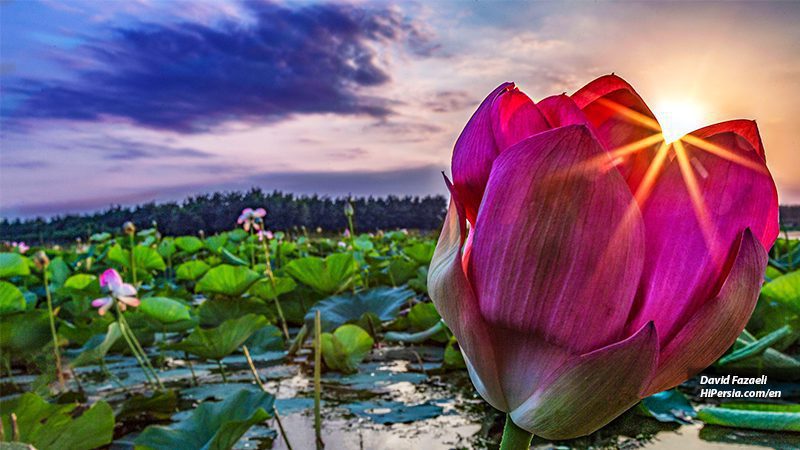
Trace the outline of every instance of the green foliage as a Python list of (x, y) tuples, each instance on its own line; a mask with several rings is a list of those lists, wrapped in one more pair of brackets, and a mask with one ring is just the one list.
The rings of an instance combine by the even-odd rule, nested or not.
[(195, 287), (195, 291), (199, 293), (210, 294), (216, 294), (233, 297), (239, 296), (248, 290), (252, 284), (256, 282), (260, 277), (260, 275), (246, 267), (226, 265), (220, 265), (209, 270), (200, 280)]
[(355, 260), (351, 254), (339, 253), (330, 255), (325, 258), (313, 257), (308, 257), (292, 260), (285, 268), (286, 272), (300, 282), (310, 287), (319, 293), (329, 295), (339, 293), (351, 286), (358, 272), (358, 267)]
[(8, 278), (16, 276), (22, 276), (30, 274), (29, 263), (27, 258), (17, 253), (0, 253), (0, 279)]
[(218, 326), (223, 322), (230, 319), (236, 319), (247, 314), (253, 314), (270, 317), (270, 310), (268, 306), (262, 302), (253, 299), (245, 298), (236, 298), (234, 299), (217, 299), (204, 301), (197, 310), (200, 326), (205, 327), (214, 327)]
[(414, 294), (411, 290), (403, 288), (395, 288), (379, 287), (353, 294), (347, 294), (329, 297), (321, 301), (309, 310), (305, 318), (307, 324), (313, 324), (315, 310), (321, 310), (322, 331), (332, 331), (345, 323), (356, 322), (364, 319), (365, 329), (380, 326), (381, 322), (392, 320), (396, 317), (399, 310)]
[(638, 411), (646, 416), (654, 418), (661, 422), (691, 423), (691, 420), (697, 416), (696, 412), (684, 395), (677, 390), (673, 389), (652, 395), (644, 399), (640, 402)]
[(185, 351), (205, 359), (220, 360), (237, 350), (254, 332), (267, 325), (267, 321), (264, 317), (253, 314), (249, 314), (236, 319), (227, 320), (216, 328), (206, 329), (198, 327), (186, 338), (179, 343), (170, 345), (172, 349)]
[(192, 236), (181, 236), (175, 239), (175, 245), (181, 250), (189, 254), (195, 253), (204, 247), (204, 243), (199, 238)]
[(21, 358), (31, 357), (32, 353), (48, 345), (51, 341), (48, 312), (41, 309), (0, 315), (0, 354)]
[(232, 448), (250, 427), (264, 421), (272, 416), (274, 397), (268, 393), (240, 390), (220, 403), (205, 402), (196, 408), (189, 417), (168, 427), (160, 426), (148, 426), (135, 441), (136, 449), (171, 450), (175, 449), (194, 450), (219, 450)]
[(279, 296), (293, 291), (297, 286), (294, 280), (288, 277), (274, 277), (274, 287), (271, 279), (263, 279), (257, 282), (250, 288), (249, 293), (264, 300), (268, 300), (280, 297)]
[(74, 367), (78, 367), (100, 363), (112, 347), (122, 335), (118, 322), (114, 322), (109, 325), (106, 333), (94, 336), (87, 341), (81, 349), (80, 354), (69, 363)]
[(322, 355), (328, 368), (345, 373), (353, 373), (357, 371), (358, 365), (366, 356), (372, 348), (374, 342), (371, 336), (361, 328), (355, 325), (348, 324), (339, 327), (332, 333), (322, 333), (321, 338)]
[(188, 261), (180, 265), (176, 268), (176, 279), (193, 281), (207, 273), (210, 268), (208, 264), (200, 260), (191, 260), (193, 261)]
[(19, 397), (1, 403), (3, 433), (7, 439), (12, 436), (11, 413), (16, 414), (20, 441), (31, 444), (38, 450), (88, 450), (104, 446), (111, 443), (113, 437), (114, 417), (111, 407), (105, 401), (99, 401), (81, 414), (75, 416), (79, 404), (51, 404), (32, 393), (26, 393)]
[(182, 321), (187, 321), (191, 319), (188, 306), (181, 302), (173, 299), (162, 297), (149, 297), (142, 299), (138, 311), (161, 323), (167, 324)]
[(23, 311), (26, 309), (26, 303), (25, 298), (21, 291), (12, 284), (4, 281), (0, 281), (0, 315)]
[(751, 404), (738, 404), (735, 408), (723, 407), (708, 407), (701, 409), (698, 413), (698, 418), (708, 424), (729, 427), (788, 432), (800, 432), (800, 412), (797, 404), (781, 405), (763, 405), (755, 403)]

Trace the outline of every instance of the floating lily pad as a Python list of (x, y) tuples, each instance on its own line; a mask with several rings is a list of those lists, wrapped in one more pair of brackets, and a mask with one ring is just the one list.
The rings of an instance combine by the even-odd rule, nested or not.
[(346, 323), (358, 321), (368, 314), (378, 319), (378, 323), (373, 323), (372, 326), (378, 326), (382, 322), (391, 320), (395, 318), (400, 308), (406, 303), (408, 299), (414, 296), (414, 292), (406, 288), (392, 288), (380, 287), (353, 294), (347, 294), (329, 297), (321, 301), (312, 307), (305, 317), (306, 323), (312, 326), (316, 309), (321, 311), (322, 331), (329, 332)]
[(187, 450), (226, 449), (232, 448), (250, 427), (271, 417), (274, 400), (273, 396), (265, 393), (242, 390), (230, 396), (224, 401), (218, 403), (204, 402), (193, 411), (189, 417), (169, 427), (159, 426), (148, 426), (135, 441), (137, 447), (161, 450), (183, 449)]
[(410, 423), (431, 418), (437, 417), (443, 414), (443, 407), (431, 402), (427, 402), (415, 405), (408, 405), (400, 402), (392, 401), (363, 401), (344, 405), (351, 413), (368, 418), (374, 422), (381, 424)]

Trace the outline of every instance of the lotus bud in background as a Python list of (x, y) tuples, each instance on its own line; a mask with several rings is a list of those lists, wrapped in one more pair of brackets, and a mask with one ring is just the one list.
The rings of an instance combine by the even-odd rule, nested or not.
[(36, 267), (39, 271), (46, 269), (50, 262), (49, 258), (45, 252), (40, 250), (34, 254), (33, 261)]
[(123, 232), (128, 235), (131, 236), (136, 233), (136, 228), (132, 221), (127, 221), (123, 224), (122, 228)]
[(348, 217), (352, 217), (354, 214), (354, 208), (351, 202), (352, 201), (348, 199), (345, 203), (344, 208), (344, 215)]
[(592, 433), (650, 394), (674, 387), (711, 364), (730, 347), (744, 327), (756, 304), (769, 249), (779, 233), (777, 193), (754, 121), (733, 120), (697, 130), (670, 144), (664, 141), (659, 124), (645, 103), (628, 83), (613, 75), (599, 78), (570, 96), (556, 95), (535, 103), (511, 83), (500, 85), (483, 101), (457, 140), (453, 155), (450, 205), (429, 271), (428, 290), (439, 312), (458, 340), (474, 386), (485, 400), (508, 415), (506, 431), (519, 448), (531, 432), (549, 439), (568, 439)]

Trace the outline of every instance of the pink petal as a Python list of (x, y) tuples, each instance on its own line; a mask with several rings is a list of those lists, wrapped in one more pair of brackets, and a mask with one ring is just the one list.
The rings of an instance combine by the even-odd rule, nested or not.
[(588, 119), (569, 96), (562, 94), (548, 97), (538, 102), (536, 106), (545, 117), (552, 128), (556, 128), (571, 125), (586, 125), (591, 128), (591, 125)]
[(97, 308), (103, 306), (112, 302), (112, 299), (109, 297), (102, 297), (104, 298), (99, 298), (92, 301), (91, 305)]
[(266, 216), (266, 210), (263, 208), (259, 208), (254, 211), (254, 216), (262, 218)]
[(708, 126), (693, 132), (691, 134), (703, 138), (726, 132), (730, 132), (739, 135), (748, 142), (756, 153), (760, 155), (762, 159), (766, 159), (762, 141), (760, 135), (756, 122), (752, 120), (737, 119), (723, 122)]
[(119, 273), (114, 269), (108, 269), (102, 273), (100, 277), (100, 287), (108, 287), (112, 291), (122, 285), (123, 281)]
[(125, 296), (123, 297), (119, 297), (118, 300), (124, 304), (126, 304), (133, 307), (137, 307), (140, 305), (140, 301), (138, 298)]
[(509, 87), (514, 87), (513, 83), (504, 83), (499, 86), (486, 97), (470, 119), (456, 142), (453, 153), (452, 166), (453, 184), (464, 206), (467, 220), (474, 224), (492, 164), (499, 151), (492, 132), (491, 108), (495, 98)]
[(631, 325), (634, 329), (652, 320), (656, 323), (663, 344), (671, 340), (704, 303), (718, 292), (731, 263), (736, 241), (745, 228), (750, 228), (763, 247), (770, 248), (778, 234), (778, 201), (775, 185), (761, 158), (746, 140), (733, 133), (726, 132), (701, 138), (704, 147), (713, 146), (715, 152), (725, 152), (726, 159), (690, 143), (691, 136), (683, 138), (687, 143), (675, 142), (675, 160), (666, 163), (650, 195), (640, 199), (646, 230), (646, 259)]
[(585, 126), (575, 125), (541, 133), (525, 140), (503, 153), (495, 162), (475, 229), (469, 265), (469, 277), (477, 295), (483, 317), (494, 328), (504, 328), (534, 335), (578, 354), (599, 348), (624, 337), (626, 321), (633, 301), (644, 258), (644, 232), (638, 207), (620, 174), (614, 170), (586, 170), (586, 162), (601, 159), (608, 160), (608, 155)]
[(498, 370), (491, 336), (487, 325), (481, 316), (473, 290), (462, 269), (462, 249), (466, 228), (464, 217), (464, 210), (453, 187), (447, 182), (452, 194), (448, 211), (441, 234), (432, 259), (428, 276), (428, 284), (430, 296), (443, 319), (456, 336), (466, 360), (469, 361), (470, 375), (481, 396), (494, 407), (503, 410), (507, 410), (507, 405), (499, 384)]
[(743, 234), (735, 250), (735, 258), (726, 279), (716, 296), (702, 305), (697, 311), (662, 348), (656, 375), (642, 395), (647, 396), (676, 386), (710, 365), (731, 346), (744, 328), (754, 309), (763, 279), (763, 275), (768, 259), (766, 251), (748, 228)]
[(113, 291), (114, 295), (118, 297), (125, 296), (132, 296), (136, 295), (136, 288), (130, 284), (124, 283), (117, 288), (117, 289)]
[(111, 301), (109, 301), (101, 306), (98, 310), (98, 314), (101, 316), (105, 315), (111, 307), (113, 305), (113, 301), (110, 300), (112, 299), (108, 299)]
[(251, 208), (246, 208), (242, 210), (241, 215), (242, 216), (246, 217), (252, 214), (253, 213), (253, 209)]
[(492, 129), (499, 154), (523, 139), (550, 128), (547, 121), (530, 98), (517, 88), (509, 86), (506, 90), (500, 93), (494, 100), (491, 111), (492, 121)]
[(607, 75), (594, 80), (572, 95), (572, 98), (593, 125), (599, 140), (608, 151), (614, 152), (615, 156), (621, 158), (618, 168), (626, 179), (633, 192), (636, 191), (662, 142), (659, 136), (661, 132), (660, 126), (648, 106), (629, 84), (616, 75)]
[(511, 411), (510, 416), (514, 423), (538, 436), (554, 440), (569, 439), (589, 434), (604, 426), (639, 401), (639, 391), (654, 370), (658, 355), (658, 338), (654, 325), (648, 324), (631, 337), (603, 348), (572, 359), (556, 371), (522, 405)]

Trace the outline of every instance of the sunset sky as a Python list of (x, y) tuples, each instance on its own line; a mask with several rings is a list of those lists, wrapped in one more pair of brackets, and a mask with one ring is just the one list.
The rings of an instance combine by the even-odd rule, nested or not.
[(176, 199), (202, 192), (258, 187), (302, 193), (373, 195), (444, 193), (440, 171), (447, 170), (454, 140), (481, 99), (502, 81), (514, 81), (534, 100), (556, 93), (571, 93), (597, 76), (614, 72), (632, 84), (667, 127), (676, 121), (668, 115), (679, 111), (686, 131), (726, 119), (756, 118), (782, 204), (800, 203), (800, 3), (731, 2), (687, 3), (523, 3), (487, 1), (374, 3), (199, 1), (58, 1), (8, 0), (0, 2), (0, 73), (2, 116), (0, 163), (0, 213), (7, 218), (89, 211), (113, 205)]

